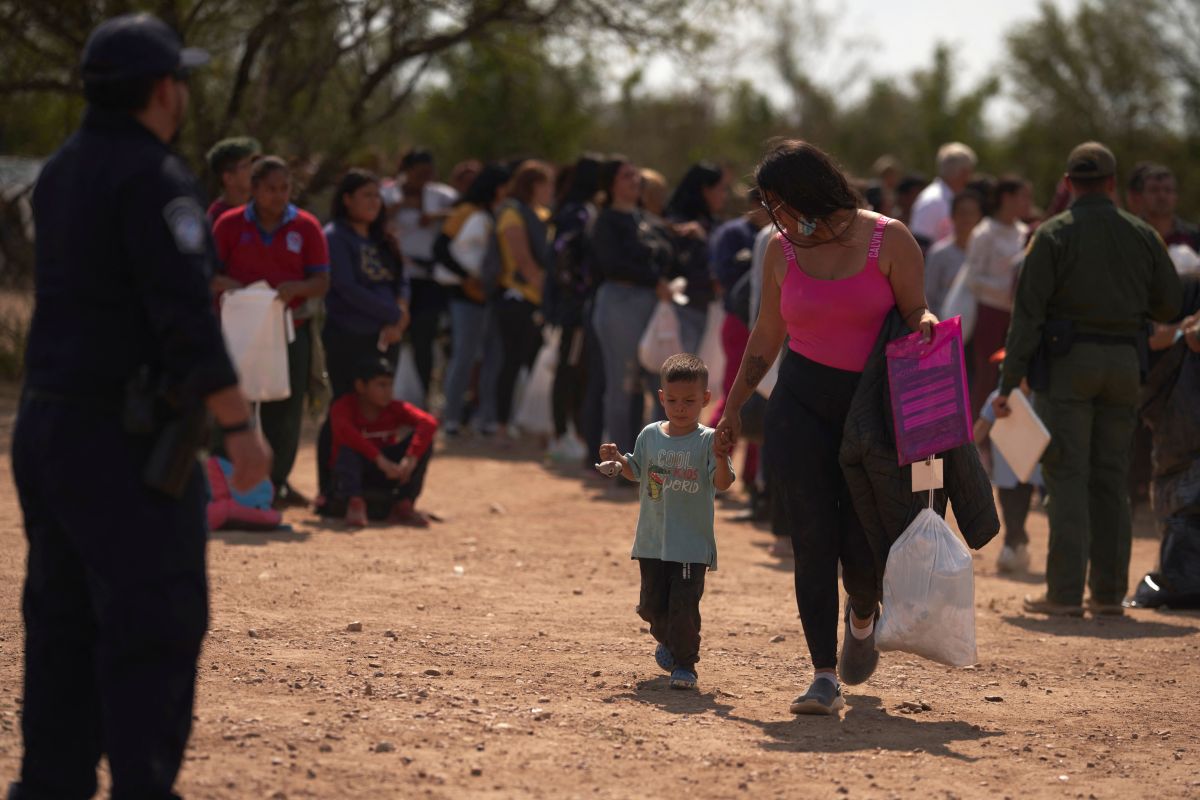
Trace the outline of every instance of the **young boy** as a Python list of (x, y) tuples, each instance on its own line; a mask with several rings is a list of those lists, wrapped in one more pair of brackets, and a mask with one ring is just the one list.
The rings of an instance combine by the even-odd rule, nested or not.
[(727, 490), (734, 482), (729, 442), (717, 440), (714, 430), (699, 424), (701, 413), (711, 400), (707, 366), (695, 355), (681, 354), (670, 357), (662, 366), (659, 398), (668, 418), (666, 422), (653, 422), (639, 434), (632, 454), (621, 455), (615, 444), (601, 445), (600, 460), (619, 462), (622, 476), (640, 484), (640, 510), (632, 557), (640, 562), (641, 585), (638, 615), (650, 624), (651, 635), (659, 642), (654, 656), (659, 666), (671, 674), (670, 687), (678, 689), (693, 689), (697, 681), (695, 665), (699, 658), (701, 619), (698, 606), (703, 593), (706, 570), (717, 568), (714, 522), (715, 490)]
[(207, 157), (209, 168), (220, 184), (220, 193), (207, 210), (207, 215), (210, 225), (214, 225), (222, 213), (245, 204), (250, 200), (251, 188), (251, 170), (254, 160), (261, 155), (261, 146), (256, 139), (248, 137), (235, 137), (220, 141), (209, 150)]
[(357, 368), (353, 392), (346, 393), (331, 406), (330, 415), (332, 439), (330, 464), (334, 472), (334, 491), (348, 502), (344, 523), (350, 528), (361, 528), (367, 524), (367, 508), (364, 496), (365, 489), (390, 491), (395, 499), (388, 523), (423, 528), (429, 525), (427, 518), (413, 508), (422, 488), (438, 423), (434, 417), (412, 405), (392, 399), (394, 368), (387, 360), (368, 356)]

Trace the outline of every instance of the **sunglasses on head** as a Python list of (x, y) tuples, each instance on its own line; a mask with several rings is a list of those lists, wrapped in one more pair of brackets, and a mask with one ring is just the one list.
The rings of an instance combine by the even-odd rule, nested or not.
[[(779, 232), (790, 241), (797, 244), (791, 237), (786, 226), (776, 213), (786, 204), (779, 202), (773, 208), (764, 199), (761, 204), (766, 211), (772, 223)], [(816, 230), (817, 223), (801, 215), (794, 215), (797, 222), (797, 233), (805, 237), (811, 237)]]

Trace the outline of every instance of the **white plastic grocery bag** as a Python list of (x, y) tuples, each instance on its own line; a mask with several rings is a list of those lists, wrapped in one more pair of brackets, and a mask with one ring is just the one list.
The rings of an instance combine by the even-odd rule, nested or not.
[(561, 329), (557, 327), (549, 327), (544, 334), (542, 347), (539, 351), (524, 387), (514, 422), (520, 430), (528, 434), (544, 434), (548, 435), (553, 433), (553, 413), (552, 402), (553, 386), (558, 363)]
[(658, 373), (666, 359), (673, 355), (683, 352), (678, 315), (671, 302), (659, 300), (655, 309), (639, 342), (638, 351), (638, 359), (644, 369), (654, 373)]
[(221, 299), (221, 323), (228, 351), (238, 374), (241, 388), (250, 402), (266, 402), (290, 398), (291, 390), (288, 369), (288, 344), (294, 337), (290, 315), (274, 289), (263, 280), (241, 289), (224, 293)]
[(940, 319), (947, 320), (957, 316), (962, 317), (962, 336), (964, 343), (971, 340), (976, 322), (978, 301), (967, 283), (967, 270), (962, 268), (948, 291), (940, 311)]
[(969, 666), (977, 662), (974, 609), (973, 564), (972, 557), (966, 545), (933, 509), (924, 509), (890, 548), (883, 581), (883, 605), (876, 638), (877, 649), (881, 651), (898, 650), (912, 653), (937, 662), (958, 667)]
[(404, 344), (401, 349), (397, 366), (393, 387), (393, 399), (412, 404), (424, 410), (426, 399), (426, 391), (416, 366), (415, 357), (412, 347), (408, 344)]
[(722, 387), (727, 366), (721, 333), (724, 325), (726, 312), (720, 301), (710, 303), (707, 312), (706, 324), (697, 355), (703, 360), (709, 370), (710, 386)]

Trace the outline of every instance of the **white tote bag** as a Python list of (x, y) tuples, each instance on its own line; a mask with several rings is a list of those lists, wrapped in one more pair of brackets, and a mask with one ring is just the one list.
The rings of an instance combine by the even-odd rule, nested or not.
[(711, 302), (708, 307), (706, 325), (697, 354), (708, 368), (710, 380), (710, 386), (722, 387), (727, 367), (724, 348), (721, 335), (726, 313), (723, 306), (720, 302)]
[(638, 351), (638, 359), (643, 368), (654, 373), (658, 373), (666, 359), (673, 355), (683, 352), (678, 315), (672, 302), (659, 300), (639, 342)]
[(221, 300), (221, 323), (227, 348), (238, 375), (241, 388), (250, 402), (267, 402), (288, 399), (291, 394), (288, 366), (288, 343), (294, 339), (291, 316), (275, 290), (263, 280), (244, 288), (224, 293)]
[(553, 419), (552, 398), (554, 381), (558, 363), (561, 329), (557, 327), (549, 327), (543, 336), (543, 344), (536, 358), (520, 397), (520, 403), (513, 421), (520, 430), (527, 434), (548, 435), (553, 433)]
[(924, 509), (890, 548), (883, 581), (883, 607), (878, 623), (876, 646), (879, 651), (901, 650), (950, 666), (963, 667), (977, 663), (972, 555), (966, 545), (933, 509)]

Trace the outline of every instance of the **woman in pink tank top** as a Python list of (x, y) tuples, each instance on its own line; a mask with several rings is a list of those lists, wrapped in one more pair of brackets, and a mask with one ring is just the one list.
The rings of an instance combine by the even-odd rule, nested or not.
[[(768, 248), (764, 269), (761, 308), (717, 432), (735, 443), (740, 433), (740, 411), (787, 342), (788, 346), (766, 411), (763, 463), (778, 514), (773, 523), (791, 536), (795, 560), (795, 591), (815, 675), (809, 690), (791, 703), (793, 714), (834, 714), (844, 705), (840, 683), (860, 684), (872, 675), (879, 657), (874, 645), (874, 623), (878, 616), (880, 579), (872, 551), (854, 508), (838, 459), (846, 417), (861, 373), (873, 350), (887, 316), (896, 308), (911, 328), (929, 336), (936, 321), (924, 298), (923, 254), (902, 223), (860, 208), (844, 174), (822, 150), (802, 141), (783, 141), (771, 147), (756, 171), (756, 182), (778, 234)], [(839, 593), (837, 585), (839, 562), (847, 596), (842, 652), (838, 655)]]

